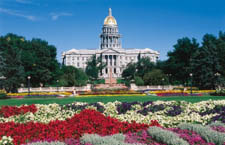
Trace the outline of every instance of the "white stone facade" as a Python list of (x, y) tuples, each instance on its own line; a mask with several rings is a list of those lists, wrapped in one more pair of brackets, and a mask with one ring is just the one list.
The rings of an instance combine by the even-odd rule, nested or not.
[(73, 66), (79, 68), (85, 69), (87, 61), (94, 55), (96, 55), (96, 57), (102, 56), (103, 61), (107, 64), (106, 68), (102, 70), (102, 75), (100, 74), (99, 73), (100, 77), (104, 78), (108, 78), (110, 70), (112, 71), (112, 77), (116, 78), (121, 77), (121, 75), (127, 64), (131, 62), (137, 62), (139, 58), (145, 57), (149, 57), (150, 61), (155, 62), (158, 60), (159, 56), (159, 52), (153, 50), (149, 48), (141, 49), (123, 49), (121, 44), (120, 37), (121, 37), (119, 33), (117, 23), (115, 19), (112, 15), (111, 9), (109, 9), (109, 16), (106, 17), (104, 23), (102, 30), (102, 34), (100, 36), (101, 40), (100, 49), (89, 50), (79, 49), (81, 50), (76, 49), (72, 49), (68, 51), (62, 53), (63, 64), (69, 66)]

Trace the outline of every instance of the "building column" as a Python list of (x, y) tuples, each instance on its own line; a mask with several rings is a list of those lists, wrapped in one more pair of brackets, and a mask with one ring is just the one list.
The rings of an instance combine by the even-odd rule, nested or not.
[(110, 61), (109, 63), (110, 59), (109, 61), (109, 55), (106, 56), (108, 56), (107, 59), (107, 66), (108, 68)]

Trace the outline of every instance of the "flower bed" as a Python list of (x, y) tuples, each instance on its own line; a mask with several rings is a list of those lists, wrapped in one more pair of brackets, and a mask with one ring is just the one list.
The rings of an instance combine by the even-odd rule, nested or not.
[(24, 105), (20, 107), (10, 106), (2, 106), (0, 110), (0, 116), (4, 116), (2, 117), (7, 118), (11, 116), (17, 115), (24, 114), (28, 112), (35, 113), (37, 110), (36, 106), (33, 104), (34, 105), (24, 106)]
[(66, 105), (62, 105), (54, 104), (44, 105), (36, 104), (37, 112), (33, 113), (29, 112), (26, 113), (8, 117), (9, 118), (0, 117), (0, 122), (9, 122), (11, 121), (19, 123), (24, 123), (32, 121), (43, 123), (48, 123), (55, 120), (65, 120), (72, 117), (83, 110), (88, 109), (93, 109), (103, 113), (104, 115), (109, 116), (116, 118), (121, 121), (126, 121), (130, 122), (135, 121), (138, 123), (143, 123), (148, 124), (152, 120), (157, 120), (162, 126), (167, 127), (175, 127), (182, 122), (198, 123), (204, 125), (216, 121), (221, 121), (225, 124), (225, 100), (221, 100), (215, 101), (210, 100), (196, 103), (192, 103), (183, 101), (179, 102), (173, 101), (159, 101), (151, 102), (153, 101), (145, 102), (118, 102), (118, 101), (106, 103), (106, 104), (100, 102), (96, 103), (88, 104), (89, 103), (78, 102)]
[(69, 138), (79, 139), (85, 132), (91, 134), (96, 133), (100, 135), (109, 135), (118, 133), (135, 132), (144, 129), (148, 128), (149, 126), (158, 125), (157, 122), (152, 121), (152, 124), (138, 124), (135, 122), (130, 123), (126, 122), (121, 122), (118, 120), (110, 117), (106, 117), (102, 114), (96, 111), (92, 110), (84, 110), (80, 113), (75, 115), (71, 118), (64, 121), (55, 120), (47, 124), (30, 122), (23, 124), (13, 123), (15, 122), (0, 123), (0, 137), (6, 135), (12, 137), (14, 144), (21, 144), (35, 140), (45, 140), (49, 139), (54, 140), (58, 140), (60, 141)]
[[(56, 144), (61, 145), (81, 145), (118, 144), (125, 145), (138, 144), (163, 145), (170, 144), (213, 145), (225, 143), (225, 122), (224, 122), (225, 101), (210, 101), (212, 100), (192, 104), (184, 101), (180, 102), (171, 101), (167, 102), (160, 101), (152, 102), (151, 101), (142, 103), (138, 102), (112, 102), (105, 104), (100, 102), (90, 104), (78, 102), (66, 105), (51, 104), (47, 105), (25, 105), (17, 107), (11, 106), (2, 106), (0, 109), (0, 144), (13, 144), (17, 145), (21, 144), (40, 145)], [(223, 122), (210, 123), (219, 120)], [(189, 124), (179, 124), (184, 122), (189, 122)], [(193, 125), (197, 123), (200, 125)], [(209, 126), (202, 126), (206, 124)]]
[(72, 95), (72, 93), (70, 92), (33, 92), (29, 93), (25, 92), (27, 93), (8, 93), (7, 96), (11, 98), (51, 98), (64, 97)]
[(214, 90), (191, 90), (193, 91), (187, 90), (160, 90), (156, 91), (151, 91), (147, 92), (151, 95), (164, 96), (190, 96), (192, 92), (192, 96), (203, 96), (203, 94), (208, 94), (213, 93), (216, 91)]
[(5, 91), (4, 90), (0, 90), (0, 99), (6, 99), (7, 97), (7, 95)]
[(125, 95), (123, 94), (128, 95), (136, 95), (143, 94), (143, 93), (131, 90), (101, 90), (97, 91), (92, 91), (80, 92), (76, 92), (81, 96), (86, 95), (84, 96), (99, 95)]
[(74, 97), (92, 97), (105, 96), (110, 96), (108, 97), (115, 96), (128, 96), (126, 97), (133, 96), (146, 96), (146, 94), (100, 94), (96, 95), (78, 95)]

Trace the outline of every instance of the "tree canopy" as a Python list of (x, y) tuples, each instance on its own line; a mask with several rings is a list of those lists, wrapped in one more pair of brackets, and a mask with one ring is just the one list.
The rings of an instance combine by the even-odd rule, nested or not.
[(192, 68), (191, 67), (191, 62), (193, 59), (194, 54), (195, 54), (199, 47), (199, 43), (197, 43), (196, 39), (190, 39), (186, 37), (185, 38), (179, 39), (178, 38), (177, 44), (174, 45), (174, 50), (169, 52), (168, 51), (168, 56), (167, 65), (164, 66), (166, 67), (165, 72), (167, 74), (172, 74), (174, 78), (182, 84), (186, 84), (189, 79), (189, 74), (193, 72)]
[(98, 79), (99, 78), (99, 74), (102, 73), (102, 69), (105, 68), (106, 64), (102, 62), (102, 56), (98, 57), (95, 56), (97, 55), (93, 55), (91, 58), (91, 59), (88, 60), (86, 69), (85, 70), (85, 71), (89, 78), (89, 80), (93, 81), (92, 82)]
[(87, 84), (88, 78), (88, 77), (82, 69), (79, 69), (72, 66), (62, 66), (61, 71), (61, 76), (59, 78), (59, 85), (62, 86), (68, 87), (75, 86), (83, 86)]
[(1, 71), (6, 78), (4, 85), (7, 91), (14, 91), (23, 84), (27, 85), (27, 77), (30, 76), (31, 86), (34, 87), (39, 86), (41, 82), (44, 86), (49, 85), (56, 81), (59, 70), (59, 64), (56, 59), (56, 48), (53, 46), (48, 44), (46, 41), (39, 39), (26, 40), (24, 37), (18, 36), (14, 34), (7, 34), (7, 35), (0, 37), (0, 50), (3, 54), (5, 62), (5, 69)]

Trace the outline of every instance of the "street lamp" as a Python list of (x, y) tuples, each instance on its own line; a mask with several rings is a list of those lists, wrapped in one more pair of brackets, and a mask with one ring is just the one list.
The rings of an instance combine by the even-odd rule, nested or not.
[(59, 80), (57, 80), (57, 92), (59, 91), (59, 87), (58, 89), (59, 85), (58, 84)]
[(27, 77), (28, 81), (28, 96), (30, 96), (30, 82), (31, 76), (29, 76)]
[(164, 80), (166, 79), (162, 78), (162, 90), (164, 90)]
[(217, 72), (218, 73), (213, 74), (217, 77), (216, 78), (217, 83), (216, 83), (219, 87), (219, 78), (221, 74)]
[(192, 78), (193, 74), (192, 73), (188, 74), (190, 75), (191, 81), (191, 97), (192, 95)]

